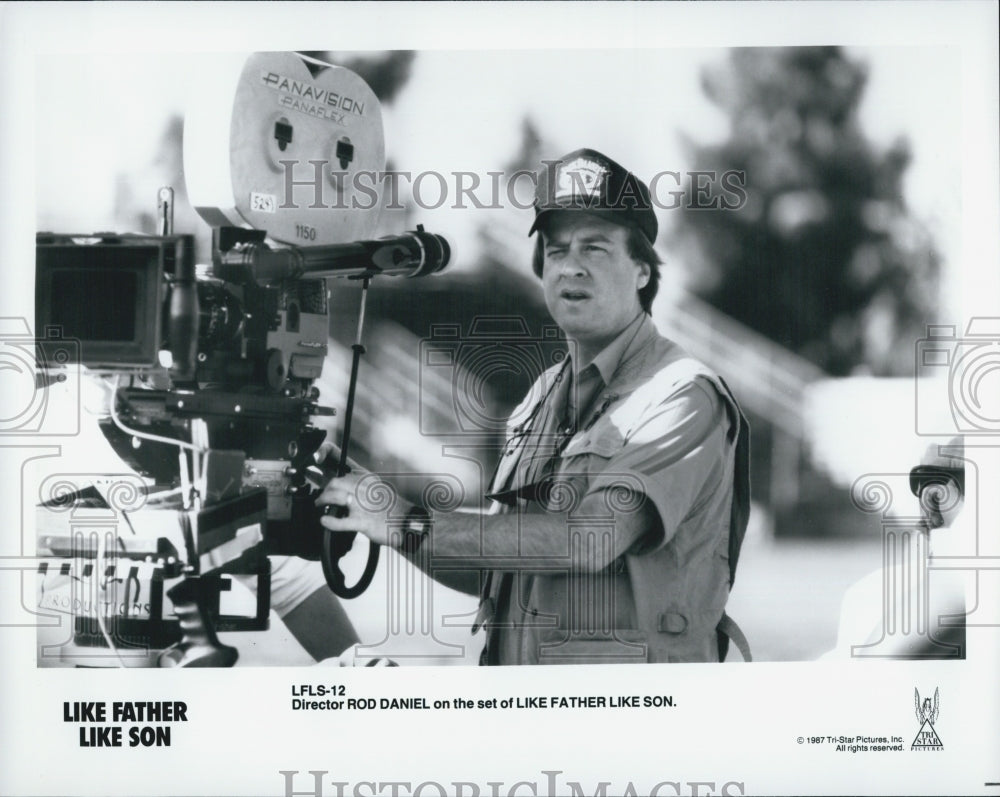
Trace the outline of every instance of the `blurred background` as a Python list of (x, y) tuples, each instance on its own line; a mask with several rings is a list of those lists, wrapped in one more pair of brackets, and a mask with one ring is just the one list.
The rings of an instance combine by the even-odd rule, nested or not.
[[(931, 441), (943, 442), (954, 432), (943, 375), (915, 364), (929, 324), (961, 324), (957, 303), (960, 167), (959, 67), (957, 56), (948, 49), (799, 47), (774, 49), (630, 50), (587, 51), (576, 57), (544, 51), (308, 53), (359, 72), (382, 101), (388, 169), (412, 172), (515, 172), (582, 146), (599, 149), (647, 180), (661, 172), (677, 173), (678, 206), (658, 210), (664, 280), (652, 314), (659, 329), (723, 375), (752, 421), (753, 512), (729, 612), (744, 628), (758, 661), (812, 660), (835, 646), (840, 600), (849, 585), (881, 565), (881, 515), (861, 513), (851, 500), (851, 485), (866, 473), (906, 473)], [(504, 419), (532, 381), (531, 367), (515, 356), (486, 369), (472, 367), (479, 343), (499, 340), (496, 323), (521, 325), (507, 347), (528, 351), (551, 323), (530, 267), (530, 209), (454, 207), (454, 186), (441, 208), (420, 207), (404, 183), (399, 208), (382, 213), (379, 234), (395, 234), (421, 223), (457, 244), (457, 257), (447, 271), (428, 280), (377, 280), (371, 293), (354, 437), (356, 458), (373, 469), (394, 474), (445, 473), (460, 481), (456, 502), (477, 509), (493, 466)], [(167, 184), (177, 191), (176, 231), (197, 233), (200, 261), (210, 260), (210, 231), (186, 202), (182, 153), (184, 107), (204, 68), (197, 59), (152, 53), (124, 63), (120, 56), (54, 56), (37, 64), (37, 229), (59, 232), (155, 232), (156, 191)], [(434, 639), (397, 629), (376, 585), (348, 610), (366, 642), (395, 634), (396, 650), (442, 663), (475, 661), (475, 649), (442, 648), (468, 642), (468, 631), (447, 620), (472, 612), (475, 601), (434, 586)], [(357, 287), (333, 280), (332, 350), (319, 384), (324, 403), (343, 408), (358, 299)], [(690, 172), (743, 172), (747, 203), (732, 212), (699, 208)], [(442, 326), (457, 328), (461, 343), (450, 365), (431, 365), (424, 354), (442, 336)], [(905, 518), (919, 514), (909, 493), (896, 495), (891, 512)], [(394, 558), (383, 577), (401, 578)]]

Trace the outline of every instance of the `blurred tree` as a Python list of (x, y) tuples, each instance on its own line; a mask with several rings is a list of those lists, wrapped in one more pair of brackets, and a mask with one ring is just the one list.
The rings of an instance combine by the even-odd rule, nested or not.
[(867, 67), (837, 47), (751, 48), (733, 50), (728, 62), (703, 72), (704, 93), (731, 119), (728, 139), (719, 146), (700, 146), (687, 141), (696, 169), (721, 173), (734, 169), (745, 174), (746, 204), (728, 213), (698, 209), (718, 201), (734, 202), (735, 194), (718, 191), (698, 197), (690, 184), (675, 239), (693, 267), (694, 291), (721, 310), (838, 376), (860, 371), (884, 375), (913, 372), (913, 342), (921, 337), (935, 309), (939, 260), (926, 231), (908, 212), (902, 194), (902, 179), (910, 158), (907, 142), (900, 138), (886, 151), (879, 151), (862, 132), (856, 116), (867, 78)]
[(514, 155), (503, 167), (508, 174), (523, 170), (529, 170), (533, 171), (539, 169), (545, 144), (535, 120), (527, 113), (522, 119), (520, 127), (520, 140), (518, 149)]
[(409, 50), (393, 50), (375, 54), (360, 54), (314, 51), (303, 51), (303, 54), (323, 61), (347, 68), (356, 73), (368, 84), (381, 103), (390, 104), (409, 80), (416, 52)]

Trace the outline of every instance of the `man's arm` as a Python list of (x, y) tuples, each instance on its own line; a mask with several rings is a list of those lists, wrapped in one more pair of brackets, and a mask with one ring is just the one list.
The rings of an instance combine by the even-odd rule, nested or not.
[(482, 588), (481, 570), (478, 566), (470, 567), (455, 565), (450, 561), (443, 564), (440, 560), (434, 561), (430, 553), (432, 546), (425, 542), (417, 552), (408, 552), (401, 548), (395, 548), (401, 555), (421, 570), (429, 575), (434, 581), (464, 594), (479, 597)]
[[(706, 489), (711, 489), (725, 455), (727, 422), (723, 403), (709, 384), (691, 384), (643, 415), (644, 420), (618, 454), (602, 461), (603, 467), (592, 476), (590, 490), (575, 509), (559, 512), (536, 510), (482, 516), (440, 513), (434, 516), (429, 533), (412, 559), (438, 579), (445, 569), (566, 569), (594, 572), (602, 569), (634, 546), (643, 550), (667, 543)], [(332, 530), (359, 531), (377, 543), (398, 545), (399, 540), (390, 540), (389, 522), (384, 513), (367, 512), (356, 504), (359, 477), (349, 476), (332, 480), (316, 502), (346, 505), (350, 513), (346, 518), (323, 517), (321, 523)]]
[[(479, 570), (566, 569), (593, 572), (603, 569), (641, 539), (662, 535), (660, 522), (653, 504), (640, 495), (623, 499), (612, 497), (612, 492), (623, 488), (614, 486), (590, 492), (574, 510), (561, 512), (522, 511), (501, 515), (474, 515), (458, 513), (442, 513), (434, 515), (426, 537), (415, 552), (407, 550), (398, 532), (390, 538), (389, 524), (383, 514), (360, 512), (344, 494), (333, 494), (329, 502), (348, 506), (350, 514), (342, 519), (324, 515), (323, 525), (334, 530), (359, 531), (377, 543), (398, 548), (411, 561), (440, 582), (469, 594), (479, 594)], [(346, 480), (337, 479), (344, 490)]]
[(601, 571), (640, 540), (659, 531), (659, 519), (651, 503), (639, 497), (634, 511), (615, 511), (609, 508), (609, 491), (602, 490), (585, 497), (578, 508), (571, 512), (523, 511), (500, 515), (473, 516), (450, 513), (435, 515), (428, 536), (416, 554), (407, 554), (407, 558), (433, 575), (435, 579), (448, 584), (453, 576), (471, 576), (478, 592), (478, 570), (559, 569), (592, 572)]

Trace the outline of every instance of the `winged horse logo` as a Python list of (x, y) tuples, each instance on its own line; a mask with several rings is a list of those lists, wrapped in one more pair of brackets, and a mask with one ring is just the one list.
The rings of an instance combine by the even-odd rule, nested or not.
[(926, 722), (933, 726), (937, 721), (939, 710), (939, 689), (935, 688), (933, 703), (930, 698), (925, 698), (922, 704), (919, 692), (915, 687), (915, 709), (918, 722), (922, 725)]

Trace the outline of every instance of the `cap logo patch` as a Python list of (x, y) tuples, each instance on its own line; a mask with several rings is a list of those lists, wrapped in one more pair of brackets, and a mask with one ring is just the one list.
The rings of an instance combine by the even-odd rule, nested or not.
[(567, 197), (584, 197), (589, 199), (600, 198), (609, 170), (598, 162), (584, 157), (580, 157), (559, 166), (556, 177), (556, 188), (554, 199), (561, 199)]

